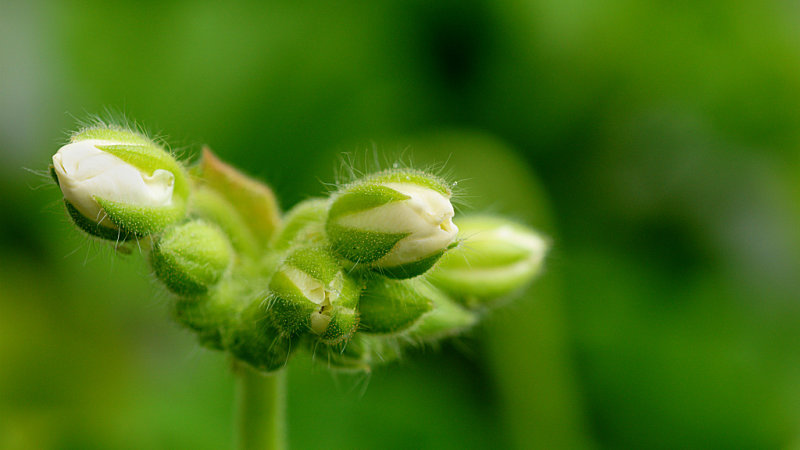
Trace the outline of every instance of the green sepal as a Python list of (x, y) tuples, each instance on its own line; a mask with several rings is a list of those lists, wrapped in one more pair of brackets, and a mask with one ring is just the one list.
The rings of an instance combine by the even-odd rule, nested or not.
[(431, 285), (423, 282), (419, 288), (419, 293), (429, 299), (433, 305), (432, 310), (423, 315), (417, 323), (407, 333), (407, 337), (417, 341), (428, 343), (456, 335), (463, 332), (476, 324), (480, 316), (475, 312), (466, 309), (446, 296), (443, 292)]
[(381, 206), (392, 202), (406, 200), (408, 196), (390, 188), (376, 184), (353, 184), (335, 196), (329, 210), (325, 228), (333, 251), (338, 255), (348, 261), (359, 264), (372, 262), (377, 260), (388, 253), (398, 241), (407, 236), (407, 233), (385, 233), (337, 225), (337, 220), (342, 216)]
[(200, 184), (220, 193), (238, 212), (255, 238), (259, 247), (266, 247), (276, 229), (280, 228), (281, 218), (277, 200), (272, 190), (266, 185), (244, 174), (235, 168), (223, 162), (208, 148), (204, 148), (201, 161), (196, 170)]
[(318, 305), (306, 299), (302, 293), (288, 277), (283, 272), (277, 271), (270, 282), (270, 288), (272, 295), (268, 302), (271, 319), (283, 335), (291, 336), (302, 333), (310, 329), (310, 316), (318, 309)]
[(182, 296), (177, 298), (173, 308), (173, 317), (180, 323), (197, 333), (200, 343), (210, 348), (219, 349), (225, 349), (229, 341), (231, 330), (235, 328), (242, 308), (242, 299), (252, 297), (253, 293), (252, 282), (243, 279), (230, 276), (226, 276), (217, 284), (209, 289), (206, 293), (194, 296)]
[(395, 334), (409, 329), (424, 314), (432, 309), (433, 305), (421, 289), (423, 284), (414, 280), (402, 281), (380, 278), (376, 278), (369, 281), (359, 300), (359, 310), (361, 317), (361, 331), (374, 334)]
[(172, 291), (180, 295), (196, 295), (207, 291), (209, 287), (217, 283), (226, 271), (232, 260), (232, 252), (227, 238), (217, 227), (200, 220), (197, 220), (168, 229), (155, 245), (152, 254), (152, 263), (156, 276)]
[(390, 363), (399, 359), (402, 355), (401, 346), (397, 339), (388, 338), (360, 333), (356, 333), (346, 345), (330, 346), (311, 341), (310, 349), (315, 363), (325, 365), (330, 369), (351, 372), (368, 372), (374, 367)]
[(358, 212), (377, 207), (397, 201), (407, 200), (408, 196), (388, 187), (374, 184), (361, 184), (349, 188), (335, 197), (329, 211), (328, 220), (331, 223), (341, 216)]
[(104, 199), (95, 196), (94, 199), (107, 214), (109, 220), (119, 227), (123, 232), (139, 236), (144, 236), (159, 232), (171, 225), (178, 222), (184, 218), (186, 212), (185, 203), (178, 198), (173, 198), (173, 204), (168, 206), (156, 207), (135, 206), (119, 202)]
[(238, 210), (221, 194), (216, 191), (203, 186), (197, 186), (192, 196), (191, 215), (203, 218), (218, 225), (229, 237), (233, 246), (240, 254), (255, 257), (259, 254), (259, 246), (258, 241), (250, 228)]
[(268, 317), (269, 312), (264, 303), (256, 301), (244, 310), (237, 325), (232, 331), (227, 346), (228, 350), (238, 359), (263, 372), (271, 372), (284, 367), (296, 347), (294, 339), (283, 334), (280, 331)]
[(325, 239), (325, 235), (324, 226), (328, 208), (328, 199), (312, 198), (299, 203), (288, 212), (285, 217), (280, 232), (276, 233), (273, 240), (273, 245), (276, 250), (280, 251), (288, 249), (294, 242), (307, 244), (312, 243), (321, 244)]
[(396, 279), (406, 279), (416, 277), (423, 274), (431, 269), (448, 250), (458, 245), (457, 243), (453, 243), (445, 249), (419, 260), (398, 266), (386, 267), (377, 267), (372, 269), (386, 277)]
[(206, 296), (188, 297), (178, 298), (173, 305), (172, 311), (173, 319), (195, 332), (200, 344), (209, 348), (219, 350), (223, 349), (227, 334), (231, 328), (237, 312), (231, 305), (220, 301), (216, 298), (212, 299)]
[(488, 216), (471, 216), (459, 221), (460, 234), (464, 239), (464, 245), (449, 252), (432, 271), (428, 272), (428, 279), (455, 299), (472, 309), (495, 306), (500, 301), (529, 284), (541, 270), (546, 244), (537, 249), (536, 242), (544, 242), (536, 232), (524, 226), (503, 218)]
[(329, 323), (325, 331), (318, 336), (318, 339), (325, 344), (330, 345), (337, 345), (347, 343), (358, 329), (360, 322), (360, 316), (358, 312), (351, 308), (339, 307), (335, 307)]
[(48, 172), (52, 180), (55, 182), (56, 186), (60, 186), (60, 182), (56, 173), (54, 165), (52, 165), (52, 164), (48, 166)]
[(137, 236), (124, 230), (110, 228), (99, 224), (83, 216), (68, 200), (64, 199), (67, 211), (75, 225), (90, 235), (107, 240), (120, 242), (124, 241)]
[(154, 145), (153, 141), (143, 134), (115, 125), (108, 126), (95, 126), (84, 128), (71, 136), (71, 142), (76, 142), (90, 139), (125, 142), (138, 145)]
[(404, 183), (413, 184), (434, 190), (449, 198), (453, 194), (445, 180), (422, 171), (404, 168), (405, 169), (392, 169), (375, 173), (364, 178), (358, 183)]
[(177, 197), (185, 202), (189, 192), (188, 179), (184, 168), (171, 154), (153, 142), (144, 145), (130, 144), (96, 145), (95, 147), (103, 151), (113, 155), (149, 175), (152, 175), (156, 170), (161, 169), (171, 172), (174, 176), (174, 181), (173, 198)]
[(311, 246), (294, 249), (287, 257), (284, 263), (310, 275), (314, 278), (320, 281), (325, 285), (333, 281), (336, 276), (342, 271), (342, 267), (338, 263), (334, 257), (328, 252), (326, 248), (319, 246)]
[(376, 261), (390, 252), (395, 245), (402, 239), (408, 236), (408, 233), (384, 233), (372, 231), (360, 230), (334, 225), (329, 222), (326, 229), (332, 250), (338, 255), (348, 261), (358, 264), (368, 264)]

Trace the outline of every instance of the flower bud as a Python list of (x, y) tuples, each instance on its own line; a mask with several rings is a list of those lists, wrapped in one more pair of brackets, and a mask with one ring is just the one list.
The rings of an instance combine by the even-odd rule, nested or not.
[(232, 259), (232, 254), (227, 237), (216, 227), (201, 220), (197, 220), (168, 229), (154, 247), (152, 255), (152, 264), (158, 278), (172, 291), (180, 295), (192, 295), (206, 292), (209, 287), (217, 283), (227, 269)]
[(454, 210), (450, 201), (451, 191), (442, 181), (424, 173), (407, 170), (399, 170), (379, 173), (347, 186), (333, 197), (326, 224), (326, 229), (332, 248), (339, 256), (353, 264), (372, 268), (391, 278), (410, 278), (421, 274), (428, 270), (454, 243), (458, 230), (452, 221)]
[(296, 346), (292, 337), (284, 335), (270, 320), (264, 320), (262, 302), (253, 302), (241, 313), (239, 323), (230, 332), (230, 336), (226, 343), (229, 350), (235, 357), (257, 369), (266, 372), (274, 371), (284, 367)]
[(431, 343), (460, 333), (476, 324), (479, 318), (477, 313), (466, 309), (447, 297), (442, 291), (427, 283), (421, 283), (419, 293), (429, 299), (432, 304), (431, 310), (422, 316), (406, 334), (410, 338), (416, 341)]
[(342, 348), (336, 347), (313, 345), (312, 350), (315, 362), (326, 366), (331, 369), (343, 371), (360, 372), (370, 371), (373, 367), (389, 363), (398, 359), (402, 356), (401, 343), (395, 338), (364, 334), (360, 332), (355, 334), (346, 346)]
[(52, 157), (53, 168), (70, 214), (78, 226), (93, 235), (114, 240), (154, 233), (179, 220), (185, 214), (186, 200), (189, 191), (183, 168), (168, 152), (147, 138), (137, 133), (119, 128), (89, 128), (73, 136), (70, 143), (64, 146)]
[(304, 201), (298, 204), (287, 213), (281, 230), (276, 236), (274, 243), (274, 248), (278, 250), (283, 250), (287, 249), (294, 243), (315, 243), (319, 244), (323, 242), (324, 238), (324, 223), (327, 212), (328, 202), (326, 199), (318, 198), (313, 198)]
[(524, 226), (499, 218), (484, 216), (477, 216), (459, 220), (460, 234), (463, 240), (459, 248), (448, 253), (436, 268), (426, 276), (431, 282), (469, 307), (485, 306), (496, 300), (507, 296), (530, 282), (539, 271), (548, 248), (547, 242), (537, 233)]
[(282, 333), (290, 336), (309, 331), (313, 332), (323, 343), (336, 344), (348, 339), (355, 331), (358, 325), (358, 314), (355, 309), (358, 301), (359, 289), (355, 281), (345, 273), (335, 259), (322, 247), (305, 247), (293, 250), (273, 276), (270, 285), (272, 296), (269, 307), (269, 313)]
[(361, 321), (360, 330), (366, 333), (381, 334), (395, 334), (406, 330), (416, 323), (423, 314), (431, 310), (433, 305), (423, 290), (423, 282), (416, 279), (412, 280), (395, 280), (378, 277), (369, 281), (359, 301), (359, 310)]

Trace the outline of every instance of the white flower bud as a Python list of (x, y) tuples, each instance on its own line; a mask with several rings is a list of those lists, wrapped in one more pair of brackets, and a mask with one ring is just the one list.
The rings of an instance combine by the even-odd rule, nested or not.
[(124, 130), (98, 128), (87, 130), (73, 137), (72, 142), (64, 146), (52, 157), (53, 169), (69, 210), (78, 225), (90, 233), (109, 238), (124, 238), (127, 234), (144, 235), (157, 231), (174, 222), (183, 214), (188, 190), (182, 168), (168, 153), (141, 135)]
[(415, 277), (428, 270), (455, 241), (458, 229), (453, 223), (454, 210), (450, 200), (451, 192), (441, 181), (420, 173), (397, 171), (373, 176), (346, 188), (334, 198), (329, 214), (326, 229), (333, 248), (338, 255), (355, 264), (364, 264), (379, 271), (388, 277), (403, 278)]
[(175, 175), (170, 172), (162, 169), (155, 170), (152, 175), (148, 175), (117, 157), (101, 150), (96, 146), (113, 145), (120, 145), (119, 141), (85, 140), (64, 145), (53, 157), (53, 164), (64, 196), (81, 214), (103, 226), (115, 229), (118, 227), (108, 217), (96, 200), (97, 197), (112, 201), (139, 206), (171, 206)]

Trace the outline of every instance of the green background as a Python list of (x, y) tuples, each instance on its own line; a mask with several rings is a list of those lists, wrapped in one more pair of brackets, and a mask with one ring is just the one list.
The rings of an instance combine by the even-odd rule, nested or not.
[(304, 356), (293, 359), (289, 376), (290, 440), (294, 448), (359, 449), (569, 448), (798, 448), (800, 442), (800, 7), (791, 1), (476, 0), (359, 2), (291, 1), (5, 1), (0, 9), (0, 448), (227, 448), (232, 440), (233, 379), (225, 355), (202, 349), (168, 317), (169, 296), (154, 282), (140, 254), (123, 255), (79, 233), (69, 222), (58, 190), (41, 174), (77, 122), (109, 107), (141, 122), (189, 160), (207, 143), (224, 159), (273, 185), (285, 209), (305, 198), (326, 192), (349, 164), (369, 169), (399, 160), (436, 166), (459, 184), (459, 214), (490, 209), (543, 229), (555, 243), (544, 273), (520, 301), (496, 313), (474, 333), (365, 376), (333, 374)]

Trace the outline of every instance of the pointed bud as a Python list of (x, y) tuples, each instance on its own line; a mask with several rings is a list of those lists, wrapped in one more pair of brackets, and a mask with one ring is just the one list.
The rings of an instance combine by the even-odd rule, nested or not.
[(423, 314), (431, 310), (433, 305), (423, 289), (424, 282), (416, 279), (412, 280), (395, 280), (378, 277), (369, 281), (359, 301), (359, 310), (361, 321), (360, 330), (366, 333), (381, 334), (395, 334), (407, 330), (418, 321)]
[(160, 231), (183, 217), (189, 190), (183, 168), (168, 152), (141, 134), (119, 128), (91, 128), (82, 131), (72, 137), (70, 143), (62, 147), (53, 157), (53, 168), (70, 214), (78, 226), (93, 235), (112, 240), (124, 239), (130, 236), (141, 236)]
[(201, 220), (197, 220), (168, 229), (155, 245), (152, 255), (152, 264), (158, 278), (172, 291), (180, 295), (193, 295), (205, 292), (222, 278), (232, 259), (232, 253), (228, 239), (217, 227)]
[(408, 170), (399, 170), (379, 173), (348, 185), (333, 197), (326, 225), (326, 230), (333, 249), (339, 256), (356, 265), (372, 268), (391, 278), (409, 278), (425, 273), (454, 243), (458, 230), (452, 221), (454, 210), (450, 201), (451, 191), (441, 180), (420, 172)]
[(409, 338), (423, 342), (433, 342), (462, 333), (476, 324), (479, 318), (478, 314), (461, 306), (446, 296), (442, 291), (427, 283), (421, 283), (419, 293), (429, 299), (433, 306), (431, 310), (422, 316), (406, 334)]
[(539, 272), (548, 247), (547, 242), (537, 233), (526, 227), (504, 219), (485, 216), (468, 217), (459, 222), (460, 234), (463, 240), (460, 246), (447, 254), (440, 263), (428, 276), (431, 282), (469, 307), (485, 306), (498, 299), (505, 297), (529, 283)]
[(282, 333), (290, 336), (310, 331), (325, 343), (334, 344), (347, 340), (355, 331), (358, 325), (358, 315), (355, 309), (358, 301), (359, 289), (355, 281), (349, 276), (345, 274), (335, 258), (322, 247), (303, 247), (292, 251), (270, 281), (272, 296), (269, 313)]
[(282, 228), (274, 240), (274, 247), (278, 250), (285, 250), (295, 243), (302, 243), (306, 245), (313, 243), (321, 244), (324, 240), (324, 224), (327, 212), (328, 204), (327, 199), (315, 198), (311, 198), (298, 204), (287, 213)]

